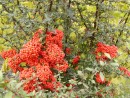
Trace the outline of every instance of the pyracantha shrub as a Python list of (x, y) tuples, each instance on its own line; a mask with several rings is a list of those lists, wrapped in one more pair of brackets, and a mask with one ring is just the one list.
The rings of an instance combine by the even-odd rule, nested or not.
[[(56, 30), (52, 32), (46, 31), (48, 32), (44, 33), (39, 28), (39, 30), (35, 32), (31, 40), (29, 41), (25, 44), (23, 46), (19, 51), (20, 52), (16, 52), (16, 50), (9, 50), (2, 53), (2, 57), (5, 59), (7, 58), (9, 59), (8, 64), (14, 73), (19, 72), (19, 79), (22, 81), (24, 81), (23, 87), (26, 92), (29, 93), (35, 90), (36, 91), (44, 89), (52, 91), (56, 91), (56, 90), (60, 85), (61, 87), (61, 83), (57, 81), (56, 77), (54, 76), (55, 74), (55, 70), (63, 72), (66, 72), (69, 66), (68, 67), (68, 62), (64, 59), (65, 55), (62, 48), (63, 46), (62, 47), (63, 32), (59, 30)], [(41, 37), (39, 36), (44, 35), (45, 37), (44, 44), (41, 43), (43, 43), (40, 39)], [(24, 63), (27, 65), (22, 66), (22, 63)]]
[[(2, 52), (1, 55), (4, 59), (8, 59), (8, 65), (13, 72), (15, 73), (19, 73), (19, 80), (24, 83), (23, 84), (22, 86), (24, 90), (28, 93), (33, 92), (33, 91), (37, 92), (41, 90), (48, 90), (52, 92), (58, 92), (58, 88), (66, 84), (65, 86), (69, 88), (69, 87), (73, 87), (72, 88), (68, 90), (69, 89), (65, 90), (70, 92), (73, 91), (79, 86), (74, 84), (68, 81), (70, 78), (72, 81), (76, 81), (77, 76), (67, 76), (70, 75), (68, 70), (76, 72), (82, 66), (79, 66), (80, 62), (82, 58), (81, 55), (77, 55), (71, 58), (71, 56), (69, 55), (73, 54), (72, 50), (68, 47), (63, 50), (63, 45), (62, 40), (64, 36), (63, 32), (59, 30), (55, 30), (50, 32), (48, 31), (44, 33), (43, 33), (41, 29), (39, 29), (39, 30), (35, 32), (32, 38), (26, 43), (25, 43), (19, 51), (14, 49)], [(113, 60), (118, 55), (117, 52), (118, 48), (116, 46), (112, 45), (112, 46), (104, 44), (105, 43), (99, 42), (98, 42), (96, 48), (94, 52), (95, 54), (95, 58), (94, 58), (97, 65), (100, 65), (100, 63), (103, 63), (103, 66), (98, 66), (98, 69), (89, 75), (93, 74), (93, 82), (95, 82), (95, 86), (97, 89), (95, 92), (95, 96), (102, 97), (108, 95), (106, 94), (111, 95), (113, 96), (113, 92), (111, 90), (106, 92), (103, 91), (104, 88), (110, 86), (111, 82), (111, 80), (112, 79), (106, 78), (112, 74), (106, 70), (109, 66), (106, 64), (110, 64)], [(130, 72), (127, 68), (117, 66), (119, 67), (115, 67), (115, 69), (123, 73), (123, 75), (130, 77)], [(62, 72), (63, 77), (65, 77), (66, 81), (62, 83), (56, 76), (58, 72)], [(70, 59), (70, 69), (68, 62), (65, 58), (70, 56), (69, 61)], [(78, 74), (83, 77), (83, 73), (79, 70)], [(91, 71), (91, 67), (89, 70)], [(86, 71), (89, 73), (91, 72)]]

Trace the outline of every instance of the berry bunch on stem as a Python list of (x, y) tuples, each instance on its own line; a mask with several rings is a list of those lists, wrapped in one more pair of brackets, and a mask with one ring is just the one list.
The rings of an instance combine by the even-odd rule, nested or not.
[[(23, 46), (18, 53), (16, 50), (12, 49), (4, 52), (0, 55), (5, 59), (9, 58), (8, 59), (8, 65), (14, 73), (20, 72), (19, 73), (19, 77), (21, 81), (24, 81), (23, 87), (26, 92), (29, 93), (35, 90), (36, 91), (40, 90), (45, 89), (52, 91), (56, 91), (57, 88), (61, 86), (61, 83), (57, 81), (56, 77), (54, 77), (55, 73), (54, 69), (55, 70), (63, 72), (67, 72), (66, 71), (69, 66), (68, 67), (68, 62), (64, 59), (65, 55), (65, 54), (63, 51), (62, 46), (63, 32), (59, 30), (54, 30), (56, 31), (52, 32), (47, 31), (44, 36), (46, 36), (44, 42), (46, 43), (41, 42), (40, 38), (42, 37), (39, 37), (45, 33), (41, 32), (43, 31), (39, 29), (39, 30), (35, 32), (31, 40), (29, 41), (25, 44)], [(25, 64), (23, 67), (22, 63), (26, 63)]]

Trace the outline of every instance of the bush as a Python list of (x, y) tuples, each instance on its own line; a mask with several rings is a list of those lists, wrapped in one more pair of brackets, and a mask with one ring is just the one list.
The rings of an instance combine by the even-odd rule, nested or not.
[[(125, 81), (129, 82), (130, 72), (128, 69), (130, 64), (129, 59), (129, 52), (130, 48), (129, 43), (130, 39), (129, 34), (129, 15), (130, 17), (129, 8), (129, 0), (120, 1), (88, 0), (35, 0), (26, 1), (18, 0), (6, 0), (4, 1), (0, 1), (0, 7), (1, 15), (0, 22), (1, 20), (0, 28), (1, 26), (0, 33), (1, 46), (0, 48), (1, 52), (1, 56), (4, 60), (0, 73), (1, 97), (8, 98), (69, 98), (91, 98), (107, 98), (111, 97), (118, 98), (129, 98), (129, 87), (125, 87)], [(121, 76), (125, 77), (120, 82)], [(125, 90), (128, 92), (123, 92), (122, 89)]]

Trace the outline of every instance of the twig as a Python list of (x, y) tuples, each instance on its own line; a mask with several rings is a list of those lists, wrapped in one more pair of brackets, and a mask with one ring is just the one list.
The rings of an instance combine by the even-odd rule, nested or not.
[[(129, 12), (125, 20), (124, 19), (124, 23), (122, 29), (121, 31), (120, 29), (120, 32), (115, 44), (116, 46), (119, 41), (119, 38), (122, 34), (124, 28), (127, 22), (130, 15), (130, 12)], [(120, 23), (120, 22), (119, 21), (119, 23)]]
[(94, 28), (98, 31), (98, 25), (99, 13), (99, 3), (98, 5), (99, 1), (99, 0), (98, 1), (96, 5), (96, 9), (95, 18), (94, 24)]
[(71, 0), (69, 0), (68, 7), (69, 8), (70, 8)]
[[(25, 31), (19, 21), (13, 16), (12, 17), (13, 21), (15, 21), (19, 26), (21, 30), (25, 32)], [(7, 6), (1, 3), (3, 7), (5, 10), (6, 11), (9, 13), (14, 13), (6, 7)], [(27, 33), (27, 35), (28, 35), (28, 34)], [(26, 36), (26, 35), (25, 34), (25, 36)]]
[(91, 46), (93, 46), (93, 42), (95, 39), (95, 33), (98, 32), (99, 28), (98, 27), (99, 20), (100, 18), (100, 14), (99, 3), (103, 3), (105, 1), (103, 0), (99, 1), (101, 0), (97, 0), (96, 7), (95, 18), (94, 25), (94, 29), (97, 31), (93, 32), (93, 33), (91, 37), (90, 38), (91, 42), (90, 43)]
[(85, 22), (85, 20), (83, 16), (79, 7), (79, 5), (76, 1), (77, 8), (81, 18), (81, 20), (84, 24), (84, 25), (86, 28), (87, 29), (88, 28), (86, 23)]
[(125, 13), (125, 14), (121, 20), (120, 20), (119, 24), (121, 24), (125, 19), (124, 18), (126, 17), (127, 13)]
[(38, 2), (34, 13), (34, 19), (36, 15), (36, 14), (39, 9), (39, 6), (41, 2)]
[(53, 2), (54, 1), (50, 0), (50, 4), (48, 12), (49, 11), (51, 11), (53, 3)]
[[(13, 21), (15, 21), (18, 24), (21, 30), (25, 32), (27, 32), (23, 28), (19, 21), (17, 21), (17, 19), (15, 17), (12, 17)], [(26, 37), (26, 34), (24, 33)], [(28, 34), (27, 35), (28, 35)]]
[(0, 37), (4, 38), (3, 39), (11, 44), (12, 44), (12, 46), (16, 48), (17, 50), (17, 46), (15, 45), (13, 45), (11, 41), (1, 35), (0, 36)]
[[(90, 41), (90, 46), (93, 46), (93, 42), (95, 39), (95, 33), (98, 32), (99, 27), (98, 29), (99, 16), (99, 3), (98, 5), (99, 1), (100, 0), (97, 0), (96, 9), (95, 15), (94, 28), (96, 31), (97, 32), (93, 32), (92, 36), (90, 37), (91, 43)], [(102, 2), (103, 2), (103, 1), (102, 0)]]
[(6, 90), (7, 89), (13, 93), (20, 98), (24, 98), (22, 95), (13, 90), (6, 86)]
[(20, 4), (19, 0), (17, 0), (17, 4), (19, 9), (23, 14), (23, 10), (21, 10), (20, 6), (19, 8)]
[[(53, 3), (53, 0), (50, 0), (50, 3), (48, 11), (51, 12)], [(47, 22), (46, 27), (46, 31), (47, 33), (48, 29), (49, 24)]]

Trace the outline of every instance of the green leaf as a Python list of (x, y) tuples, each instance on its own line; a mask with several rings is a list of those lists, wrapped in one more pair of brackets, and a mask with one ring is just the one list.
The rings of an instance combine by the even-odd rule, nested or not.
[(21, 82), (16, 85), (16, 89), (19, 89), (24, 83), (25, 82)]
[(3, 62), (1, 70), (4, 72), (8, 71), (8, 64), (7, 66), (8, 59), (5, 59), (7, 60), (3, 60), (5, 61)]
[(69, 83), (76, 85), (77, 85), (77, 81), (74, 80), (74, 79), (70, 79), (72, 80), (69, 80)]
[(119, 65), (119, 64), (115, 62), (116, 63), (111, 63), (112, 66), (118, 67)]
[(6, 93), (4, 97), (5, 98), (12, 98), (13, 93), (10, 91)]
[(102, 81), (104, 81), (104, 76), (102, 72), (100, 72), (100, 76)]
[(23, 67), (26, 67), (26, 63), (24, 62), (23, 61), (20, 65)]
[(95, 70), (91, 68), (86, 68), (86, 70), (91, 71)]
[(130, 51), (130, 43), (128, 42), (126, 42), (126, 46)]
[(0, 81), (4, 80), (3, 79), (3, 74), (1, 70), (0, 71)]
[(83, 71), (78, 71), (78, 75), (82, 77), (83, 76), (85, 75), (81, 72)]
[(87, 90), (89, 87), (87, 84), (83, 83), (83, 85)]
[(32, 92), (28, 94), (27, 93), (27, 98), (29, 96), (33, 96), (37, 93), (34, 91)]
[(69, 36), (71, 40), (76, 41), (76, 34), (73, 32), (71, 32)]
[(81, 71), (78, 71), (78, 75), (83, 79), (85, 80), (88, 76), (86, 72), (86, 74)]
[[(15, 95), (15, 97), (14, 98), (19, 98), (20, 97)], [(14, 95), (13, 95), (14, 96)], [(13, 97), (12, 97), (13, 98)]]
[(78, 85), (84, 84), (82, 82), (78, 82)]
[(111, 59), (111, 58), (110, 54), (106, 53), (103, 54), (108, 58)]
[(105, 65), (105, 62), (101, 61), (99, 61), (100, 65), (103, 66)]
[(94, 84), (95, 84), (95, 81), (93, 80), (90, 81)]

